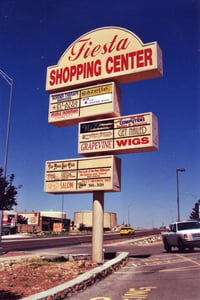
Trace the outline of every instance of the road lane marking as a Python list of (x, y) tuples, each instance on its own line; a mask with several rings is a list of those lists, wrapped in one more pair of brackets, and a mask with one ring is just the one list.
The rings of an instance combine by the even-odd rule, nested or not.
[(132, 262), (132, 266), (137, 267), (137, 264), (133, 263)]
[[(133, 274), (133, 272), (131, 271), (126, 271), (124, 272), (120, 271), (116, 273), (116, 275), (120, 274), (124, 275), (122, 274)], [(134, 273), (135, 273), (135, 272), (134, 271)]]
[(163, 260), (165, 261), (161, 260), (152, 261), (148, 262), (149, 261), (145, 262), (144, 263), (145, 266), (149, 266), (162, 265), (160, 264), (164, 265), (169, 264), (173, 264), (181, 262), (183, 262), (183, 260), (181, 259), (175, 259), (171, 260), (172, 259), (168, 260)]
[(109, 297), (97, 297), (93, 298), (90, 298), (90, 300), (111, 300), (111, 298)]
[(181, 263), (182, 262), (192, 263), (193, 265), (179, 267), (168, 269), (158, 271), (160, 272), (178, 272), (188, 270), (198, 270), (200, 265), (200, 263), (195, 261), (192, 259), (184, 256), (180, 254), (177, 254), (175, 255), (182, 259)]
[(131, 299), (140, 300), (146, 299), (148, 295), (151, 291), (151, 290), (157, 288), (153, 286), (154, 287), (140, 287), (139, 289), (131, 288), (121, 297), (122, 299), (127, 300)]
[(174, 268), (163, 270), (159, 270), (159, 272), (178, 272), (188, 270), (199, 270), (199, 267), (197, 266), (188, 266), (186, 267), (180, 267)]
[(200, 263), (193, 260), (193, 259), (183, 256), (182, 256), (179, 254), (177, 254), (177, 256), (181, 256), (184, 260), (190, 262), (199, 266), (200, 266)]

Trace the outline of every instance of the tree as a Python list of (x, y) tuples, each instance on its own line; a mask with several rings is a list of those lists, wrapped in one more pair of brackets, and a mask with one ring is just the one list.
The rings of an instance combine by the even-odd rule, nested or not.
[(195, 206), (192, 210), (190, 217), (190, 219), (199, 219), (200, 218), (199, 214), (200, 200), (197, 200), (199, 201), (195, 203)]
[(81, 224), (83, 223), (79, 224), (79, 231), (84, 231), (86, 229), (85, 224)]
[(14, 174), (11, 174), (8, 178), (4, 177), (2, 168), (0, 168), (0, 210), (11, 210), (15, 204), (16, 205), (17, 205), (16, 198), (17, 192), (18, 194), (17, 189), (21, 187), (22, 186), (16, 187), (13, 184), (13, 183), (15, 176)]

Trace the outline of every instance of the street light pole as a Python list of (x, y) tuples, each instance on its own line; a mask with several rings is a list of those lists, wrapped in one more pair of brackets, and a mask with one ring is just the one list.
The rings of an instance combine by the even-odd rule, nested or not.
[(0, 74), (10, 86), (10, 93), (9, 104), (8, 117), (7, 126), (6, 143), (5, 148), (4, 165), (4, 170), (3, 174), (5, 178), (6, 177), (7, 167), (7, 163), (8, 149), (9, 141), (10, 125), (10, 118), (11, 114), (12, 100), (13, 84), (13, 79), (10, 78), (6, 73), (1, 70), (0, 69)]
[(181, 169), (176, 169), (177, 184), (177, 202), (178, 216), (178, 220), (177, 220), (179, 223), (180, 219), (180, 210), (179, 195), (179, 181), (178, 172), (185, 172), (185, 168), (179, 168)]
[(131, 205), (129, 203), (128, 208), (128, 226), (132, 226), (130, 224), (130, 209)]
[[(13, 79), (12, 79), (4, 72), (0, 69), (0, 74), (5, 80), (9, 85), (10, 87), (9, 107), (8, 114), (7, 128), (6, 141), (5, 149), (4, 164), (3, 174), (4, 178), (6, 178), (7, 166), (8, 147), (9, 141), (10, 125), (10, 121), (12, 102), (13, 82)], [(2, 226), (3, 220), (3, 210), (0, 210), (0, 254), (3, 253), (2, 242), (2, 230), (3, 224)]]

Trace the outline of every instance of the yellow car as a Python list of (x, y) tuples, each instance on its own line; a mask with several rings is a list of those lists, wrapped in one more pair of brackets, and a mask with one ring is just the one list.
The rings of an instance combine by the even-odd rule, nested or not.
[(130, 227), (123, 227), (122, 229), (121, 227), (120, 234), (121, 235), (132, 235), (130, 234), (134, 235), (135, 234), (135, 230)]

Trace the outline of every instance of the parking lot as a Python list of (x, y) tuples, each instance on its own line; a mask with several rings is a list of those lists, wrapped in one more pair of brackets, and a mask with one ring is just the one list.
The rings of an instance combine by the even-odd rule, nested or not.
[(151, 255), (141, 255), (131, 256), (127, 264), (116, 272), (105, 279), (97, 283), (93, 286), (71, 298), (75, 300), (111, 300), (132, 299), (139, 300), (143, 299), (152, 300), (199, 300), (200, 265), (200, 251), (188, 252), (181, 254), (175, 251), (171, 253), (167, 253), (163, 252), (159, 254)]

